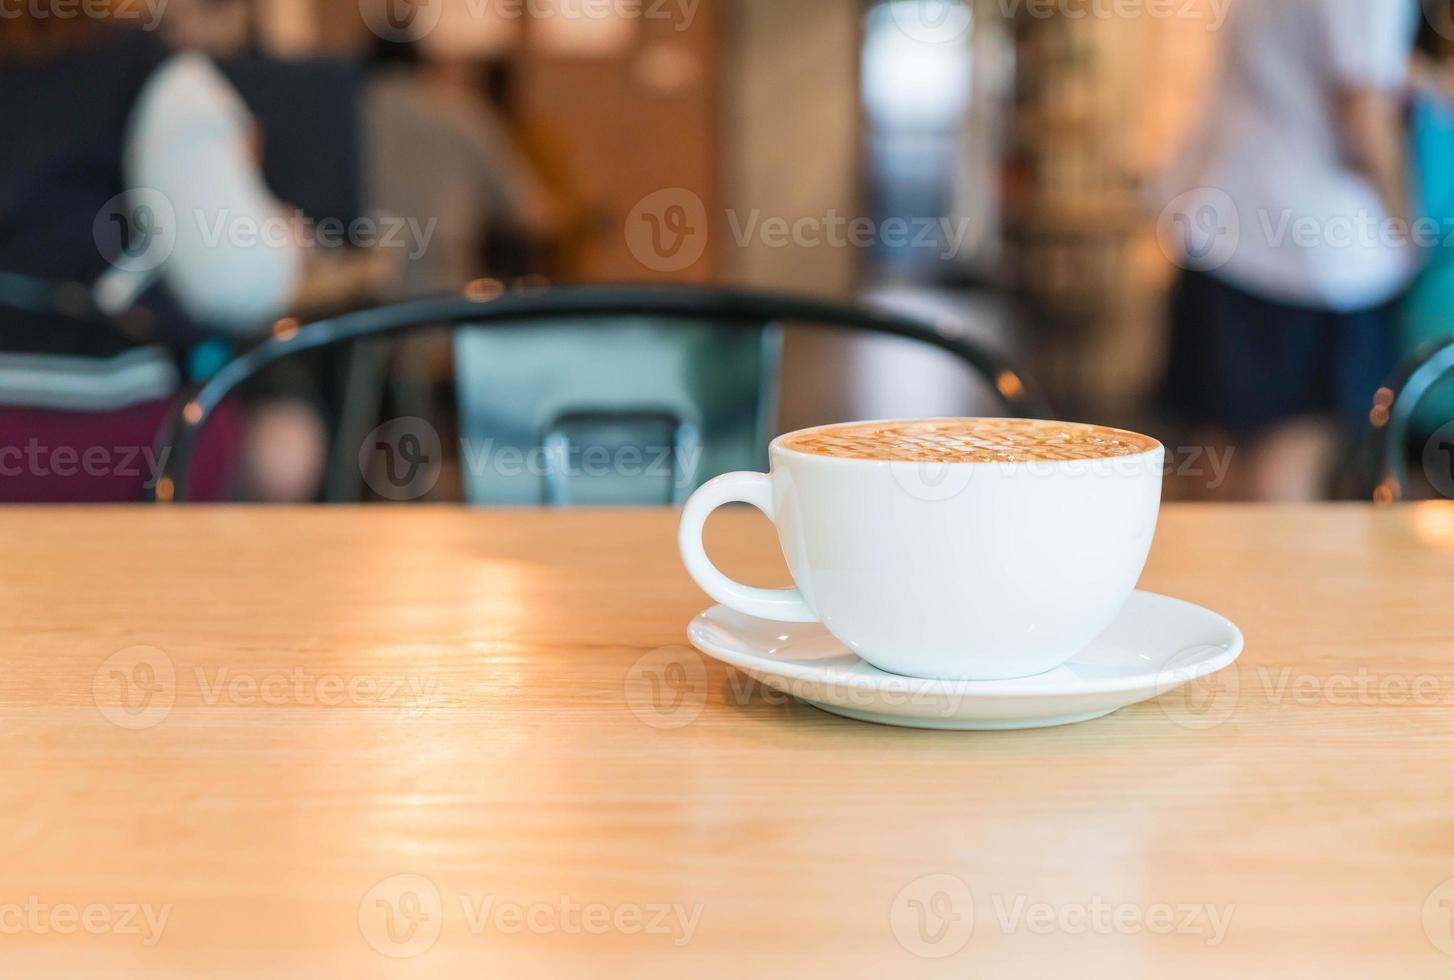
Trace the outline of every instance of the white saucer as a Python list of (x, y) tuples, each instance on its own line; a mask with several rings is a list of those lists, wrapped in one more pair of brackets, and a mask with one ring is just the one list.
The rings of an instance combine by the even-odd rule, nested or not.
[(1241, 655), (1243, 634), (1225, 618), (1188, 602), (1138, 590), (1105, 633), (1066, 665), (1031, 678), (997, 681), (942, 681), (911, 678), (887, 673), (864, 662), (818, 624), (790, 624), (757, 619), (715, 605), (695, 618), (688, 628), (689, 639), (700, 651), (739, 669), (764, 684), (837, 715), (886, 725), (953, 730), (993, 730), (1039, 728), (1087, 721), (1162, 694), (1228, 666)]

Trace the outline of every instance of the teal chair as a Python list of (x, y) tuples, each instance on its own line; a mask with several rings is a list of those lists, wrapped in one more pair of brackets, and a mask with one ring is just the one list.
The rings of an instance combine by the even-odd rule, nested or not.
[(790, 323), (868, 332), (918, 341), (952, 354), (999, 393), (1009, 416), (1051, 418), (1034, 382), (1003, 356), (967, 338), (915, 319), (848, 304), (785, 295), (696, 287), (567, 287), (426, 300), (360, 311), (287, 331), (238, 356), (209, 381), (186, 392), (159, 443), (167, 462), (153, 498), (163, 502), (187, 500), (189, 459), (198, 433), (223, 399), (267, 367), (302, 352), (395, 338), (411, 332), (442, 327), (454, 328), (461, 465), (467, 499), (474, 504), (582, 506), (678, 504), (702, 483), (725, 471), (763, 467), (775, 423), (781, 325)]
[(700, 483), (725, 472), (763, 467), (774, 419), (782, 332), (774, 326), (728, 332), (700, 322), (627, 317), (609, 322), (539, 324), (488, 329), (463, 328), (455, 334), (455, 361), (465, 494), (470, 503), (488, 505), (613, 506), (637, 504), (681, 504)]

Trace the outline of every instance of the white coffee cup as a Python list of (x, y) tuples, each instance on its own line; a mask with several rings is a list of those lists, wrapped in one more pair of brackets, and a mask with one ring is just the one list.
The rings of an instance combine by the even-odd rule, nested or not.
[[(789, 449), (784, 443), (838, 425), (781, 436), (770, 445), (771, 474), (731, 473), (707, 483), (689, 499), (681, 520), (678, 544), (687, 569), (704, 591), (729, 609), (759, 618), (788, 622), (819, 622), (868, 663), (893, 674), (932, 679), (989, 680), (1031, 676), (1065, 664), (1107, 628), (1135, 587), (1148, 556), (1159, 512), (1165, 449), (1150, 438), (1123, 432), (1145, 451), (1096, 459), (932, 463), (840, 458)], [(796, 589), (752, 588), (723, 576), (704, 552), (701, 533), (712, 510), (734, 501), (752, 504), (774, 522)]]

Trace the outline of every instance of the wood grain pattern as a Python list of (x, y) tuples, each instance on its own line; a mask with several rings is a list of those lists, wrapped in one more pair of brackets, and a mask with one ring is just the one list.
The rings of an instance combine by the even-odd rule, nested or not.
[[(1240, 624), (1249, 642), (1239, 666), (1190, 698), (1173, 695), (1082, 726), (1020, 733), (934, 733), (857, 724), (770, 696), (684, 646), (685, 622), (706, 604), (674, 555), (674, 515), (666, 512), (486, 513), (449, 509), (10, 509), (0, 513), (8, 560), (0, 602), (4, 671), (0, 675), (0, 973), (7, 977), (288, 975), (370, 977), (805, 975), (1450, 976), (1454, 954), (1454, 506), (1429, 504), (1400, 508), (1168, 508), (1143, 586), (1211, 606)], [(725, 571), (765, 585), (785, 580), (770, 530), (754, 513), (717, 515), (708, 540)]]

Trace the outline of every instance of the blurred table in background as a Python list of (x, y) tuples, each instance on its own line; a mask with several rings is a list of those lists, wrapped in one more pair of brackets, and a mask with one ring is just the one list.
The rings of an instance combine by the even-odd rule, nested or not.
[[(354, 977), (864, 975), (1448, 976), (1454, 965), (1454, 506), (1401, 507), (1168, 508), (1143, 586), (1215, 608), (1247, 633), (1242, 661), (1190, 699), (1178, 693), (1078, 727), (1007, 733), (938, 733), (860, 725), (766, 693), (684, 646), (685, 623), (708, 603), (679, 568), (672, 512), (482, 512), (444, 508), (0, 510), (8, 561), (0, 608), (3, 625), (0, 952), (5, 977), (338, 975)], [(708, 542), (727, 572), (766, 585), (785, 580), (770, 529), (755, 513), (728, 511), (713, 519)]]

